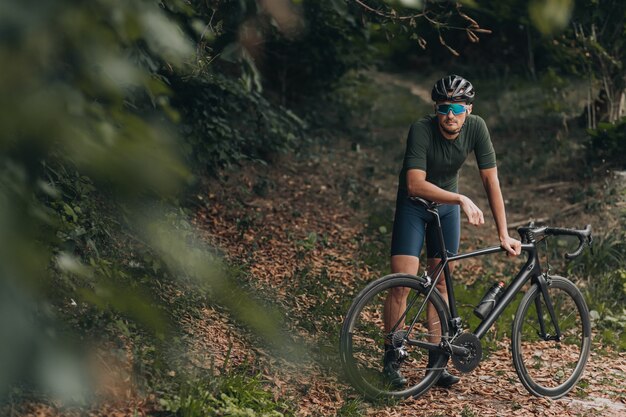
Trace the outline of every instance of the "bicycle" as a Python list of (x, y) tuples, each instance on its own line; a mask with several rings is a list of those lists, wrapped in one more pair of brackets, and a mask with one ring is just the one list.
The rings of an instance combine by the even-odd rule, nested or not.
[[(390, 397), (403, 398), (422, 395), (436, 382), (450, 358), (455, 368), (464, 374), (470, 372), (478, 366), (482, 358), (481, 340), (526, 283), (530, 280), (530, 287), (519, 304), (512, 323), (511, 344), (513, 364), (524, 387), (532, 394), (556, 399), (566, 395), (580, 379), (589, 355), (591, 340), (591, 327), (588, 309), (582, 294), (570, 280), (543, 270), (539, 260), (537, 244), (550, 236), (563, 235), (577, 236), (580, 246), (572, 253), (566, 253), (565, 257), (570, 260), (580, 255), (586, 245), (592, 246), (591, 225), (582, 230), (529, 226), (518, 228), (522, 243), (522, 251), (528, 252), (528, 258), (515, 278), (504, 288), (501, 296), (473, 332), (464, 331), (462, 320), (458, 314), (449, 266), (449, 262), (501, 252), (502, 247), (490, 247), (448, 257), (446, 250), (436, 203), (413, 197), (414, 202), (424, 205), (433, 216), (438, 232), (442, 258), (429, 277), (427, 271), (421, 276), (406, 274), (393, 274), (382, 277), (370, 283), (356, 296), (346, 316), (340, 335), (340, 350), (341, 362), (352, 385), (369, 398)], [(410, 289), (405, 309), (389, 333), (383, 330), (383, 305), (389, 292), (400, 287)], [(386, 381), (381, 371), (385, 338), (399, 353), (402, 372), (408, 383), (401, 387), (397, 387)], [(435, 324), (439, 323), (440, 331), (429, 330), (426, 313), (427, 302), (435, 309)], [(443, 272), (448, 295), (447, 304), (434, 284)], [(439, 353), (436, 360), (430, 367), (426, 366), (430, 352)]]

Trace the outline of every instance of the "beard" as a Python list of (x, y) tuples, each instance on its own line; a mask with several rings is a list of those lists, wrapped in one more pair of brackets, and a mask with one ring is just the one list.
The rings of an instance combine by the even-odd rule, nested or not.
[(450, 135), (452, 135), (459, 134), (461, 130), (461, 127), (454, 129), (447, 128), (443, 123), (440, 123), (440, 128), (446, 133)]

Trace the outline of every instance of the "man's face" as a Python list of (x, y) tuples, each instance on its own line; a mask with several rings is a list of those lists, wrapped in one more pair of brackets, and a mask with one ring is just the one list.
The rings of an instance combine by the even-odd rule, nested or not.
[[(471, 113), (472, 106), (462, 102), (457, 102), (446, 101), (442, 102), (436, 102), (435, 109), (437, 116), (439, 125), (443, 132), (447, 133), (449, 135), (455, 135), (459, 133), (463, 125), (468, 114)], [(455, 114), (451, 108), (446, 114), (442, 114), (438, 111), (439, 105), (448, 105), (451, 104), (460, 104), (465, 106), (465, 111), (459, 114)]]

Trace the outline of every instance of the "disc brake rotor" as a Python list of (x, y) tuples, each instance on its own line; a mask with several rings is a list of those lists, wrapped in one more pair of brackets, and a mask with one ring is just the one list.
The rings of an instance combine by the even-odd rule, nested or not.
[(463, 373), (468, 373), (475, 369), (479, 364), (482, 358), (482, 348), (481, 343), (477, 336), (471, 333), (462, 333), (451, 342), (454, 345), (462, 347), (470, 351), (468, 356), (452, 355), (451, 358), (453, 364), (456, 369)]

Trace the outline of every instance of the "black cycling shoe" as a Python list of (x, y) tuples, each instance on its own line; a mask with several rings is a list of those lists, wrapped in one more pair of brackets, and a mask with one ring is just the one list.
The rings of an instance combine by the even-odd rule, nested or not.
[(458, 377), (447, 372), (447, 370), (444, 370), (435, 384), (435, 386), (446, 388), (448, 388), (457, 383), (460, 381), (460, 377)]
[(396, 388), (402, 388), (406, 385), (408, 381), (401, 373), (399, 369), (401, 362), (407, 353), (399, 349), (395, 349), (389, 345), (385, 345), (385, 351), (383, 369), (382, 373), (385, 380)]
[[(459, 382), (460, 378), (449, 373), (444, 369), (439, 378), (436, 382), (435, 386), (446, 388), (448, 388), (453, 385)], [(443, 355), (438, 352), (434, 352), (430, 351), (429, 353), (428, 368), (432, 368), (437, 361), (440, 355)], [(427, 375), (430, 371), (426, 370)]]

